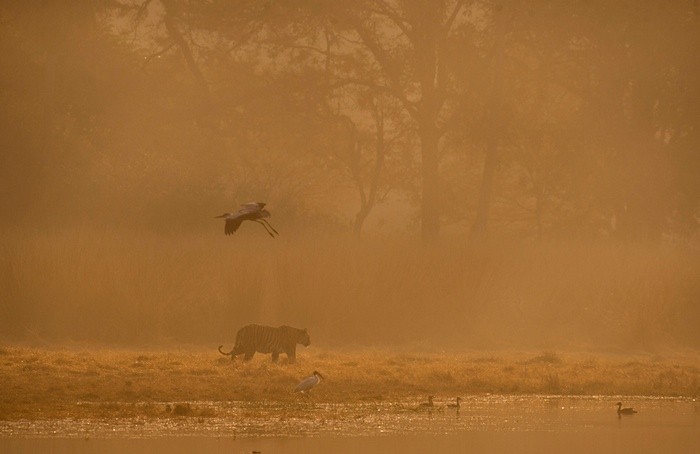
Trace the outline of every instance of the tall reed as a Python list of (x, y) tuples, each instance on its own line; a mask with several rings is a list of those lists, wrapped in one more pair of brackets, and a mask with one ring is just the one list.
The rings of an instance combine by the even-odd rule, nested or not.
[(535, 348), (581, 347), (650, 349), (668, 345), (700, 346), (700, 257), (692, 251), (661, 246), (567, 243), (504, 243), (474, 246), (452, 241), (425, 247), (406, 239), (373, 238), (363, 241), (333, 235), (321, 237), (289, 232), (275, 240), (244, 230), (229, 238), (217, 235), (159, 235), (143, 232), (83, 229), (43, 233), (7, 233), (0, 241), (0, 326), (5, 340), (90, 341), (124, 344), (178, 342), (202, 344), (232, 342), (237, 328), (248, 323), (283, 324), (310, 328), (313, 342), (334, 345), (406, 344), (424, 348), (527, 346)]

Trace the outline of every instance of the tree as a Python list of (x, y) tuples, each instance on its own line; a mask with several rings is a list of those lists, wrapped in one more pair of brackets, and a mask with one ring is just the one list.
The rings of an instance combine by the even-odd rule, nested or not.
[[(434, 240), (439, 234), (442, 207), (439, 168), (441, 158), (440, 141), (448, 129), (459, 96), (450, 74), (450, 52), (454, 50), (457, 24), (463, 25), (464, 2), (460, 0), (423, 1), (417, 0), (368, 0), (340, 5), (336, 2), (323, 3), (327, 24), (338, 36), (337, 57), (341, 62), (353, 59), (357, 61), (349, 68), (339, 65), (333, 73), (334, 85), (353, 84), (371, 87), (395, 98), (403, 107), (414, 123), (420, 142), (421, 178), (422, 183), (421, 214), (422, 239), (427, 242)], [(311, 6), (318, 8), (319, 2), (314, 2)]]
[(84, 210), (89, 203), (70, 203), (73, 196), (91, 194), (89, 174), (90, 156), (94, 146), (92, 140), (105, 114), (103, 94), (117, 82), (118, 76), (106, 69), (115, 67), (122, 56), (98, 18), (107, 8), (108, 2), (78, 1), (69, 3), (54, 0), (40, 3), (15, 1), (3, 2), (1, 6), (0, 40), (4, 57), (1, 64), (2, 105), (0, 109), (2, 150), (0, 157), (0, 208), (13, 214), (5, 220), (19, 223), (26, 218), (52, 217), (55, 224), (63, 222)]
[(385, 100), (375, 94), (366, 92), (359, 94), (364, 100), (357, 103), (365, 109), (362, 113), (369, 112), (373, 125), (364, 131), (360, 120), (354, 120), (349, 114), (336, 116), (337, 127), (341, 130), (334, 136), (332, 148), (339, 150), (332, 157), (339, 157), (348, 170), (358, 193), (359, 207), (353, 222), (353, 232), (356, 237), (360, 237), (364, 223), (376, 204), (384, 200), (392, 186), (392, 182), (388, 181), (383, 175), (392, 143), (402, 132), (395, 133), (396, 137), (388, 138), (386, 117), (389, 110)]
[(678, 186), (685, 168), (698, 169), (698, 159), (682, 152), (692, 141), (697, 145), (698, 115), (697, 111), (698, 85), (696, 56), (700, 48), (697, 13), (691, 4), (668, 6), (667, 2), (648, 2), (641, 6), (635, 2), (594, 2), (582, 11), (582, 23), (591, 25), (586, 32), (586, 47), (590, 54), (588, 67), (590, 84), (584, 107), (589, 135), (588, 151), (603, 163), (597, 183), (601, 191), (599, 195), (600, 208), (606, 211), (613, 235), (623, 239), (658, 241), (669, 226), (669, 220), (681, 211), (687, 212), (688, 206), (680, 207), (678, 201), (697, 199), (697, 188)]

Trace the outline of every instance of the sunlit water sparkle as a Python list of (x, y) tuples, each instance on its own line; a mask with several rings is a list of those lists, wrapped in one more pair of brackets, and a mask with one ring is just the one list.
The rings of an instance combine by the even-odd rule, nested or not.
[[(193, 416), (176, 416), (166, 413), (167, 402), (123, 404), (163, 409), (162, 415), (121, 418), (77, 418), (34, 420), (0, 421), (0, 438), (83, 438), (227, 437), (235, 438), (274, 437), (373, 436), (411, 434), (441, 435), (468, 432), (500, 432), (517, 431), (572, 432), (629, 426), (640, 427), (672, 427), (696, 431), (700, 430), (700, 406), (693, 398), (658, 398), (635, 396), (622, 397), (596, 396), (524, 396), (480, 395), (463, 397), (460, 412), (445, 406), (455, 398), (436, 399), (435, 409), (419, 408), (420, 400), (412, 399), (391, 402), (327, 403), (302, 398), (295, 402), (215, 402), (203, 401), (189, 402)], [(639, 410), (639, 414), (618, 418), (614, 404), (618, 400)], [(80, 406), (105, 405), (81, 401)]]

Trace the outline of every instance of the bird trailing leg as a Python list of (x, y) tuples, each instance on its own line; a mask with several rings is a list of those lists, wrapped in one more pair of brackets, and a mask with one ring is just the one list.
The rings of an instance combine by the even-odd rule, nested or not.
[(269, 235), (274, 238), (274, 234), (269, 230), (265, 223), (260, 220), (256, 220), (254, 221), (262, 225), (264, 225), (263, 226)]
[(279, 234), (271, 225), (266, 219), (259, 219), (263, 222), (276, 234), (279, 235)]

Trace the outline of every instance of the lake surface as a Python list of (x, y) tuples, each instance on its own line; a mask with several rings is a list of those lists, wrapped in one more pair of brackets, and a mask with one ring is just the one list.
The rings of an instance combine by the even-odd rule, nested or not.
[[(688, 398), (654, 398), (633, 396), (620, 398), (626, 406), (634, 406), (640, 413), (630, 416), (617, 417), (615, 404), (617, 398), (590, 396), (514, 396), (485, 395), (465, 397), (460, 412), (442, 407), (447, 401), (437, 400), (437, 409), (418, 409), (419, 400), (338, 404), (314, 402), (312, 398), (291, 402), (190, 402), (194, 416), (182, 417), (176, 416), (98, 419), (79, 419), (24, 421), (0, 421), (0, 452), (7, 453), (51, 452), (56, 453), (92, 452), (181, 453), (191, 452), (220, 453), (283, 452), (287, 453), (422, 452), (579, 452), (700, 452), (700, 403)], [(135, 405), (156, 405), (166, 407), (166, 403), (144, 403)]]

